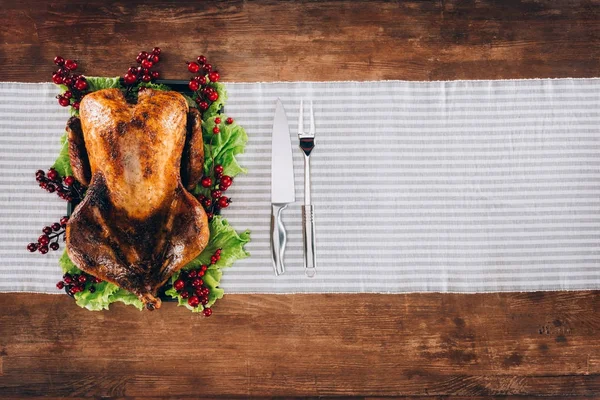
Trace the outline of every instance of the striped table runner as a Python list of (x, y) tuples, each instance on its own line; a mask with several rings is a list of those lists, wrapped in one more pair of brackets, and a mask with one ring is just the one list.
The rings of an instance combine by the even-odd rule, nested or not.
[[(357, 82), (228, 84), (227, 112), (247, 129), (250, 138), (246, 154), (239, 158), (249, 174), (238, 177), (229, 192), (235, 203), (223, 213), (237, 230), (252, 229), (251, 258), (237, 263), (224, 274), (222, 286), (230, 292), (290, 293), (295, 292), (471, 292), (600, 289), (600, 80), (591, 79), (427, 82)], [(52, 85), (2, 83), (0, 89), (0, 291), (56, 292), (54, 285), (61, 275), (54, 255), (28, 254), (24, 245), (39, 236), (39, 229), (64, 214), (64, 203), (37, 188), (33, 171), (50, 166), (55, 156), (68, 114), (53, 99), (56, 92)], [(270, 133), (276, 97), (282, 98), (290, 123), (293, 146), (297, 146), (296, 123), (300, 98), (314, 101), (318, 143), (313, 154), (313, 193), (317, 227), (318, 277), (311, 280), (303, 276), (300, 217), (303, 188), (301, 151), (294, 149), (297, 203), (287, 209), (284, 220), (289, 232), (285, 276), (274, 277), (269, 257)]]

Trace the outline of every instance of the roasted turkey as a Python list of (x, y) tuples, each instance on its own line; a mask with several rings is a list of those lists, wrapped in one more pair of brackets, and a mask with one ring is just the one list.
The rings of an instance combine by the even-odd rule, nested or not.
[(105, 89), (88, 94), (82, 100), (80, 106), (80, 118), (71, 118), (67, 125), (69, 155), (75, 179), (89, 188), (85, 198), (75, 209), (66, 227), (66, 247), (71, 260), (82, 270), (94, 276), (117, 285), (137, 295), (150, 311), (162, 305), (156, 293), (172, 275), (201, 253), (207, 244), (209, 236), (207, 216), (202, 206), (188, 190), (193, 189), (202, 175), (204, 151), (200, 115), (194, 108), (190, 110), (184, 97), (176, 92), (157, 91), (150, 89), (140, 91), (137, 104), (128, 103), (120, 89)]

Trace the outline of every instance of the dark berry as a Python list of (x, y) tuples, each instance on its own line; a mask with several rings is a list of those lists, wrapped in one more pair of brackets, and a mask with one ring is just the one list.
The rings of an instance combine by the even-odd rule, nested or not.
[(198, 104), (199, 109), (202, 111), (206, 111), (209, 107), (208, 103), (205, 101), (200, 101)]
[(73, 103), (72, 106), (75, 110), (79, 110), (80, 104), (81, 103), (77, 101)]
[(80, 91), (86, 90), (88, 87), (88, 82), (83, 79), (77, 79), (74, 85), (75, 85), (75, 88)]
[(65, 62), (64, 58), (60, 56), (56, 56), (54, 59), (54, 63), (59, 66), (62, 66)]
[(213, 219), (214, 215), (213, 213), (207, 213), (206, 216), (207, 214), (207, 219), (210, 221)]
[(206, 73), (210, 73), (212, 70), (212, 65), (207, 63), (203, 65), (203, 67), (206, 72)]
[(53, 230), (52, 229), (50, 226), (45, 226), (42, 230), (43, 233), (47, 235), (51, 234)]
[(60, 221), (59, 221), (62, 227), (66, 227), (67, 223), (68, 223), (69, 217), (65, 216), (61, 218)]
[(219, 185), (221, 190), (225, 190), (231, 186), (233, 182), (233, 181), (232, 177), (225, 175), (220, 178)]
[(69, 274), (64, 274), (63, 277), (63, 281), (67, 284), (69, 284), (73, 283), (73, 279), (71, 275)]
[(48, 244), (50, 240), (48, 236), (44, 234), (45, 235), (41, 235), (38, 239), (38, 243), (43, 246)]
[(157, 56), (161, 54), (161, 49), (158, 47), (154, 47), (152, 51), (152, 54), (157, 55)]
[(174, 282), (173, 286), (176, 291), (179, 291), (183, 289), (185, 285), (184, 281), (182, 279), (178, 279)]
[(188, 298), (188, 304), (192, 307), (196, 307), (199, 305), (200, 301), (200, 300), (197, 295), (193, 295)]
[(201, 85), (205, 85), (207, 82), (206, 77), (204, 76), (195, 76), (193, 79)]
[(205, 177), (201, 179), (201, 184), (204, 188), (208, 188), (212, 186), (212, 179), (209, 177)]
[(215, 199), (221, 198), (222, 194), (220, 190), (214, 190), (213, 192), (212, 190), (211, 196)]
[(184, 291), (180, 293), (180, 296), (185, 299), (189, 297), (189, 293), (186, 291)]
[(218, 200), (218, 206), (221, 208), (227, 208), (231, 202), (231, 199), (230, 199), (225, 196), (221, 196)]
[(187, 67), (188, 65), (188, 71), (192, 73), (196, 73), (198, 72), (200, 68), (198, 64), (195, 62), (188, 62)]
[(58, 250), (59, 249), (59, 245), (58, 242), (52, 242), (51, 244), (50, 242), (49, 248), (54, 251)]
[(57, 289), (62, 290), (64, 287), (64, 283), (63, 281), (59, 281), (56, 285)]
[(208, 74), (208, 77), (211, 82), (218, 82), (218, 81), (220, 78), (220, 76), (218, 72), (217, 71), (213, 71)]
[(224, 170), (223, 166), (221, 165), (215, 165), (214, 169), (216, 174), (222, 174)]
[(75, 179), (73, 176), (66, 176), (63, 181), (64, 181), (65, 185), (70, 186), (74, 185)]
[(203, 65), (204, 64), (207, 62), (207, 58), (203, 55), (201, 55), (197, 57), (197, 59), (198, 63)]
[(188, 273), (189, 278), (193, 278), (197, 277), (197, 272), (196, 270), (193, 270), (189, 271), (189, 275)]
[(66, 99), (71, 99), (72, 97), (72, 92), (68, 90), (63, 93), (63, 97), (68, 98)]
[(51, 225), (53, 231), (59, 231), (61, 229), (61, 225), (58, 223), (53, 223), (52, 226)]
[(30, 252), (35, 252), (37, 250), (38, 246), (36, 243), (29, 243), (27, 246), (27, 250)]
[(94, 293), (96, 290), (97, 289), (93, 286), (90, 286), (88, 289), (88, 290), (90, 293)]
[(152, 71), (151, 73), (152, 79), (158, 79), (159, 77), (159, 72), (157, 71)]
[(146, 83), (151, 82), (152, 78), (151, 75), (147, 74), (143, 75), (141, 79), (142, 79), (142, 81)]
[(47, 245), (43, 245), (39, 247), (38, 250), (41, 254), (44, 254), (48, 253), (49, 250)]
[(59, 96), (58, 98), (58, 102), (61, 106), (66, 107), (70, 105), (70, 100), (62, 96)]
[(200, 85), (196, 80), (191, 80), (188, 85), (189, 89), (193, 91), (195, 91), (199, 89)]
[(53, 181), (57, 181), (60, 180), (60, 176), (56, 170), (52, 168), (48, 170), (47, 175), (48, 178)]
[(87, 279), (86, 275), (83, 275), (83, 274), (78, 277), (78, 282), (81, 283), (86, 283)]
[(203, 315), (206, 317), (210, 317), (212, 314), (212, 309), (210, 308), (205, 308), (203, 311)]
[(126, 85), (131, 85), (137, 82), (137, 78), (135, 75), (128, 73), (126, 74), (125, 74), (123, 78)]
[(69, 70), (73, 71), (77, 69), (77, 65), (78, 66), (76, 61), (67, 59), (64, 64), (64, 67), (68, 69)]
[(202, 279), (195, 277), (197, 278), (194, 278), (191, 284), (194, 287), (200, 287), (205, 283), (202, 280)]
[(56, 73), (52, 75), (52, 79), (53, 83), (58, 84), (62, 84), (64, 81), (64, 77), (59, 74)]

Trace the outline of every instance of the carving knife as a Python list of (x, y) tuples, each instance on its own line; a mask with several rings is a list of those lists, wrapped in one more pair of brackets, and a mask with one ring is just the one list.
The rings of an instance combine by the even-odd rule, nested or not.
[(278, 99), (276, 103), (276, 107), (273, 124), (271, 158), (271, 227), (270, 231), (271, 241), (271, 249), (272, 261), (275, 273), (277, 276), (285, 273), (284, 260), (284, 255), (287, 238), (287, 234), (282, 221), (282, 211), (291, 203), (295, 202), (295, 192), (293, 162), (290, 134), (287, 118), (282, 102)]

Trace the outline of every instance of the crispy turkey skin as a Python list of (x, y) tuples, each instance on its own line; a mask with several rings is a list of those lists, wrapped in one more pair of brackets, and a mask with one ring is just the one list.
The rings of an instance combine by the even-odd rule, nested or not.
[(207, 245), (209, 234), (207, 217), (202, 206), (186, 188), (193, 189), (202, 175), (204, 151), (199, 112), (190, 110), (183, 96), (175, 92), (155, 91), (151, 89), (140, 91), (137, 104), (129, 104), (119, 89), (106, 89), (87, 94), (80, 103), (80, 119), (72, 118), (67, 125), (70, 159), (75, 178), (89, 187), (84, 199), (76, 208), (66, 228), (67, 251), (72, 261), (82, 270), (136, 294), (149, 310), (160, 308), (161, 302), (156, 296), (158, 289), (176, 272), (197, 256)]

